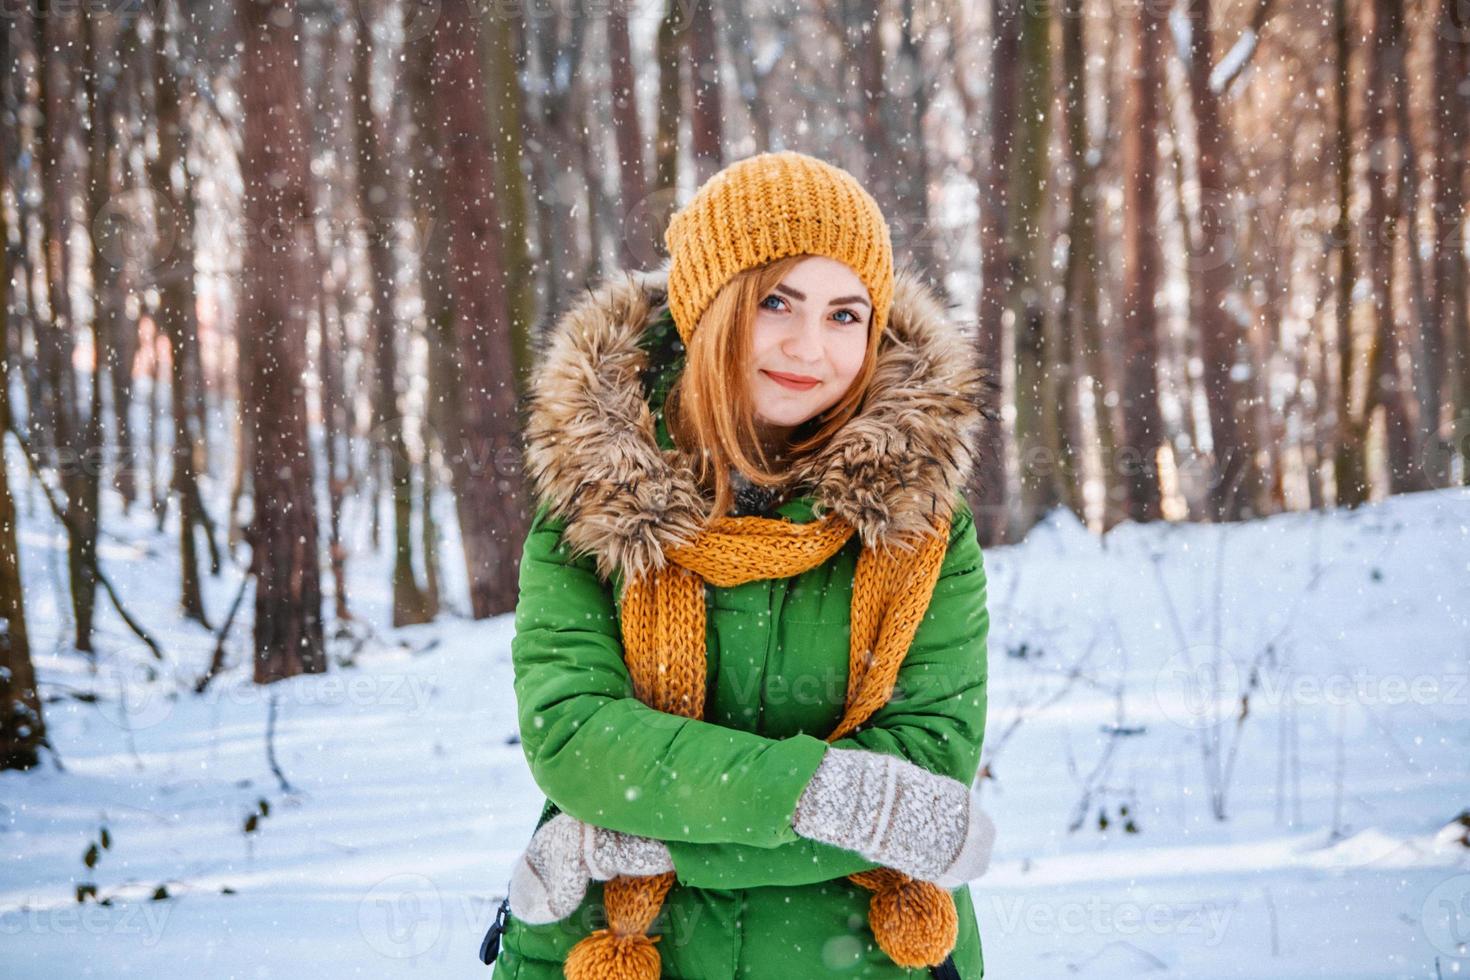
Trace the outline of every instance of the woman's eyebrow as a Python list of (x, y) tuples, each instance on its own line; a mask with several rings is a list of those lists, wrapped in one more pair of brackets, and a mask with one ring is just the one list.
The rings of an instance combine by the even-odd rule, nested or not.
[[(868, 300), (861, 296), (854, 295), (832, 299), (828, 305), (834, 305), (856, 303), (871, 306)], [(799, 301), (805, 301), (807, 297), (801, 292), (782, 283), (778, 283), (774, 288), (791, 296)]]

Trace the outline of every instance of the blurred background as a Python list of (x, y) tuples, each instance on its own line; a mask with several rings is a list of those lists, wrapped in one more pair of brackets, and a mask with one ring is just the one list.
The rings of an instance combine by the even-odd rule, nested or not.
[(1470, 7), (1462, 0), (807, 0), (787, 3), (540, 0), (16, 0), (3, 9), (3, 381), (0, 409), (0, 923), (9, 975), (358, 972), (483, 972), (474, 955), (540, 807), (518, 747), (508, 645), (530, 500), (520, 457), (523, 385), (546, 327), (607, 274), (659, 265), (667, 217), (722, 165), (763, 150), (800, 149), (850, 170), (888, 216), (898, 261), (938, 287), (999, 385), (1001, 421), (984, 432), (970, 494), (991, 580), (991, 710), (982, 777), (1002, 831), (994, 870), (974, 886), (989, 970), (997, 976), (1452, 976), (1470, 969), (1470, 332), (1465, 193), (1470, 142)]

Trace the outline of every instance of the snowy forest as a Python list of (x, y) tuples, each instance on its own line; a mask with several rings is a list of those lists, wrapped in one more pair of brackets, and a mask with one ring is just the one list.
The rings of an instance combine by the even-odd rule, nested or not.
[(523, 459), (526, 385), (547, 328), (604, 277), (661, 263), (668, 219), (712, 173), (750, 154), (789, 148), (820, 156), (861, 178), (888, 218), (896, 261), (937, 288), (993, 378), (998, 417), (985, 426), (968, 495), (989, 576), (989, 711), (980, 780), (1000, 831), (991, 872), (972, 884), (988, 972), (997, 977), (1452, 977), (1470, 972), (1470, 11), (1460, 0), (642, 0), (27, 0), (4, 8), (0, 230), (4, 245), (0, 477), (0, 959), (5, 976), (488, 975), (475, 955), (543, 799), (520, 752), (509, 650), (521, 552), (534, 507)]

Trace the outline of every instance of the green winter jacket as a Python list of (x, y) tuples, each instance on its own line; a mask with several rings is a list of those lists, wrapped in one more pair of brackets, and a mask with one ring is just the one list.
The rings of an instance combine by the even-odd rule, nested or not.
[[(929, 977), (930, 971), (898, 968), (877, 945), (868, 924), (869, 893), (845, 876), (880, 866), (855, 853), (799, 837), (791, 827), (795, 806), (843, 713), (847, 679), (849, 611), (860, 533), (824, 564), (796, 576), (707, 589), (707, 698), (702, 721), (661, 713), (637, 701), (621, 652), (617, 602), (627, 572), (649, 558), (649, 524), (680, 526), (683, 479), (675, 451), (661, 417), (662, 398), (682, 364), (682, 350), (662, 302), (667, 267), (603, 286), (555, 328), (533, 387), (527, 458), (541, 494), (521, 560), (512, 652), (521, 741), (534, 780), (547, 797), (541, 824), (559, 809), (591, 824), (667, 841), (677, 878), (653, 927), (665, 978)], [(877, 387), (863, 418), (894, 422), (859, 474), (838, 472), (834, 459), (855, 466), (854, 445), (818, 464), (799, 485), (806, 490), (762, 515), (813, 521), (819, 501), (873, 534), (903, 522), (902, 505), (922, 489), (925, 509), (943, 492), (954, 507), (948, 551), (927, 612), (901, 669), (892, 698), (854, 733), (830, 744), (892, 754), (970, 784), (978, 771), (986, 714), (986, 578), (971, 511), (959, 489), (969, 471), (967, 447), (980, 411), (980, 384), (962, 339), (926, 287), (900, 273), (890, 320), (897, 342), (879, 350), (903, 385)], [(578, 912), (556, 923), (530, 926), (509, 915), (494, 973), (496, 980), (558, 978), (571, 946), (604, 924), (601, 883), (593, 881)], [(969, 886), (953, 891), (960, 922), (953, 963), (964, 980), (983, 976), (981, 947)], [(953, 458), (915, 469), (917, 447)], [(867, 489), (848, 498), (835, 476)], [(646, 451), (641, 464), (617, 440)]]

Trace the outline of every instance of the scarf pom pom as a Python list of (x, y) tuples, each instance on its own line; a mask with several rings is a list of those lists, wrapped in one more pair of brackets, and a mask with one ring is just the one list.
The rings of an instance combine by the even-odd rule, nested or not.
[(654, 944), (663, 937), (650, 937), (644, 934), (617, 935), (608, 929), (600, 929), (591, 933), (572, 948), (564, 964), (564, 972), (568, 980), (660, 980), (661, 958)]
[(916, 879), (887, 884), (875, 892), (870, 902), (869, 916), (870, 926), (879, 945), (897, 965), (908, 968), (921, 968), (940, 965), (955, 947), (958, 931), (958, 917), (953, 897), (933, 883)]

